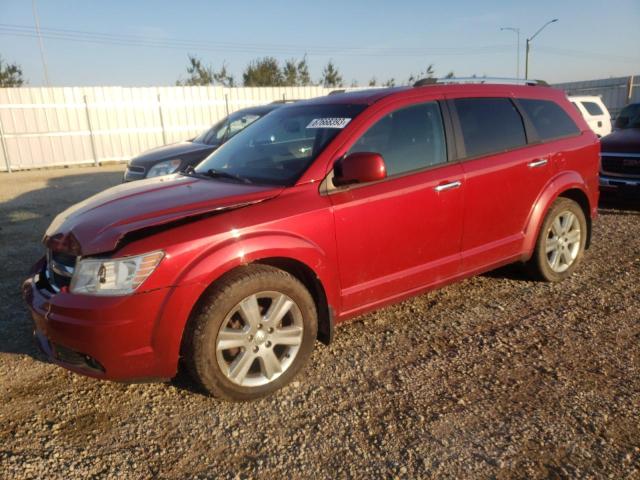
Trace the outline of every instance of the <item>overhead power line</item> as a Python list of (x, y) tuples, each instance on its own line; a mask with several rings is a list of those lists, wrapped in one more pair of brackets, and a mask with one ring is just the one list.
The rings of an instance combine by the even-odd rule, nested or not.
[[(351, 47), (322, 45), (304, 46), (281, 44), (218, 42), (172, 38), (154, 38), (140, 35), (116, 34), (54, 28), (40, 28), (40, 35), (46, 39), (89, 43), (106, 44), (120, 46), (131, 46), (224, 52), (239, 53), (284, 54), (296, 55), (303, 52), (311, 56), (327, 55), (342, 56), (399, 56), (474, 55), (501, 53), (509, 49), (510, 45), (489, 45), (485, 46), (428, 48), (414, 47)], [(0, 24), (0, 35), (23, 37), (37, 37), (37, 32), (32, 26), (8, 24)]]
[(544, 46), (537, 46), (536, 49), (541, 52), (549, 54), (578, 58), (595, 59), (613, 61), (640, 62), (640, 57), (635, 57), (613, 54), (609, 54), (578, 50)]
[[(416, 57), (439, 56), (473, 56), (508, 53), (512, 49), (511, 45), (502, 44), (481, 46), (453, 47), (358, 47), (331, 45), (302, 45), (255, 43), (246, 43), (184, 39), (169, 37), (152, 37), (141, 35), (119, 33), (117, 34), (69, 29), (40, 27), (40, 37), (36, 28), (28, 25), (8, 24), (0, 24), (0, 35), (33, 38), (46, 38), (52, 40), (131, 47), (141, 47), (231, 53), (249, 53), (267, 55), (295, 55), (306, 54), (310, 56), (395, 56)], [(635, 57), (545, 46), (539, 46), (535, 49), (542, 53), (576, 58), (593, 59), (616, 62), (640, 62), (640, 58)]]

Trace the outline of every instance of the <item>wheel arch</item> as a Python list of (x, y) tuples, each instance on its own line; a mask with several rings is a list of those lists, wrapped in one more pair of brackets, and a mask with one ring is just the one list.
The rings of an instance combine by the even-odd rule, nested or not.
[(212, 249), (204, 253), (185, 268), (177, 283), (179, 284), (165, 301), (163, 311), (173, 314), (163, 314), (154, 328), (152, 344), (154, 350), (161, 351), (166, 364), (177, 366), (187, 324), (201, 300), (224, 276), (238, 268), (253, 264), (270, 265), (288, 272), (301, 281), (310, 292), (315, 301), (318, 314), (318, 339), (324, 343), (328, 343), (333, 339), (334, 311), (339, 305), (339, 289), (336, 282), (337, 276), (330, 271), (332, 263), (327, 261), (325, 252), (315, 244), (297, 236), (272, 234), (241, 239)]
[(305, 286), (312, 296), (314, 300), (318, 317), (318, 333), (317, 338), (326, 345), (329, 345), (333, 339), (334, 333), (334, 314), (333, 309), (328, 303), (326, 292), (321, 280), (309, 266), (302, 262), (292, 258), (284, 257), (268, 257), (257, 260), (253, 263), (268, 265), (286, 271), (296, 278)]
[(568, 198), (576, 202), (584, 212), (587, 223), (587, 237), (586, 248), (590, 246), (592, 223), (592, 215), (595, 206), (590, 198), (586, 185), (582, 177), (576, 172), (564, 172), (549, 182), (541, 194), (533, 207), (526, 226), (524, 230), (525, 238), (523, 251), (525, 252), (523, 260), (528, 260), (533, 253), (538, 235), (547, 213), (555, 200), (561, 197)]
[(562, 191), (557, 198), (567, 198), (576, 202), (581, 208), (585, 216), (587, 227), (587, 236), (585, 245), (585, 249), (589, 248), (591, 242), (592, 232), (592, 218), (590, 212), (591, 211), (589, 199), (584, 191), (578, 188), (570, 188), (570, 189)]

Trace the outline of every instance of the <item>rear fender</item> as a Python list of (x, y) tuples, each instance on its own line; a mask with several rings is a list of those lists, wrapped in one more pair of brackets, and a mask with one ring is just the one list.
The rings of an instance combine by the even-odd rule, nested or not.
[(547, 213), (553, 202), (565, 192), (571, 190), (579, 190), (584, 193), (589, 203), (589, 210), (586, 216), (590, 225), (590, 218), (595, 216), (597, 206), (593, 204), (592, 196), (587, 188), (584, 180), (580, 174), (574, 171), (563, 172), (554, 177), (546, 186), (533, 207), (524, 230), (525, 237), (523, 250), (524, 254), (523, 260), (528, 260), (533, 254), (540, 229)]

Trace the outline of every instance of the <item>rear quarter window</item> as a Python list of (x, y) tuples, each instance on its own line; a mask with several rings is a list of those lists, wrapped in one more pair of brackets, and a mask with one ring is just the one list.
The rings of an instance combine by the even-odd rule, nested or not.
[(524, 99), (519, 99), (518, 102), (531, 121), (538, 134), (540, 139), (544, 141), (579, 134), (580, 130), (576, 124), (564, 110), (555, 102), (546, 100)]
[(598, 104), (594, 102), (584, 102), (584, 101), (580, 103), (582, 103), (583, 107), (587, 110), (590, 115), (596, 116), (603, 115), (604, 113)]

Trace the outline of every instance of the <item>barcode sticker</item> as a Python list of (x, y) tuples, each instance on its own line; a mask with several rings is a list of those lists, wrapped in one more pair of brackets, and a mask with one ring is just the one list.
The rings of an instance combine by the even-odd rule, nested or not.
[(313, 129), (328, 128), (341, 129), (345, 128), (348, 123), (350, 122), (351, 118), (318, 118), (313, 120), (305, 127), (308, 129)]

